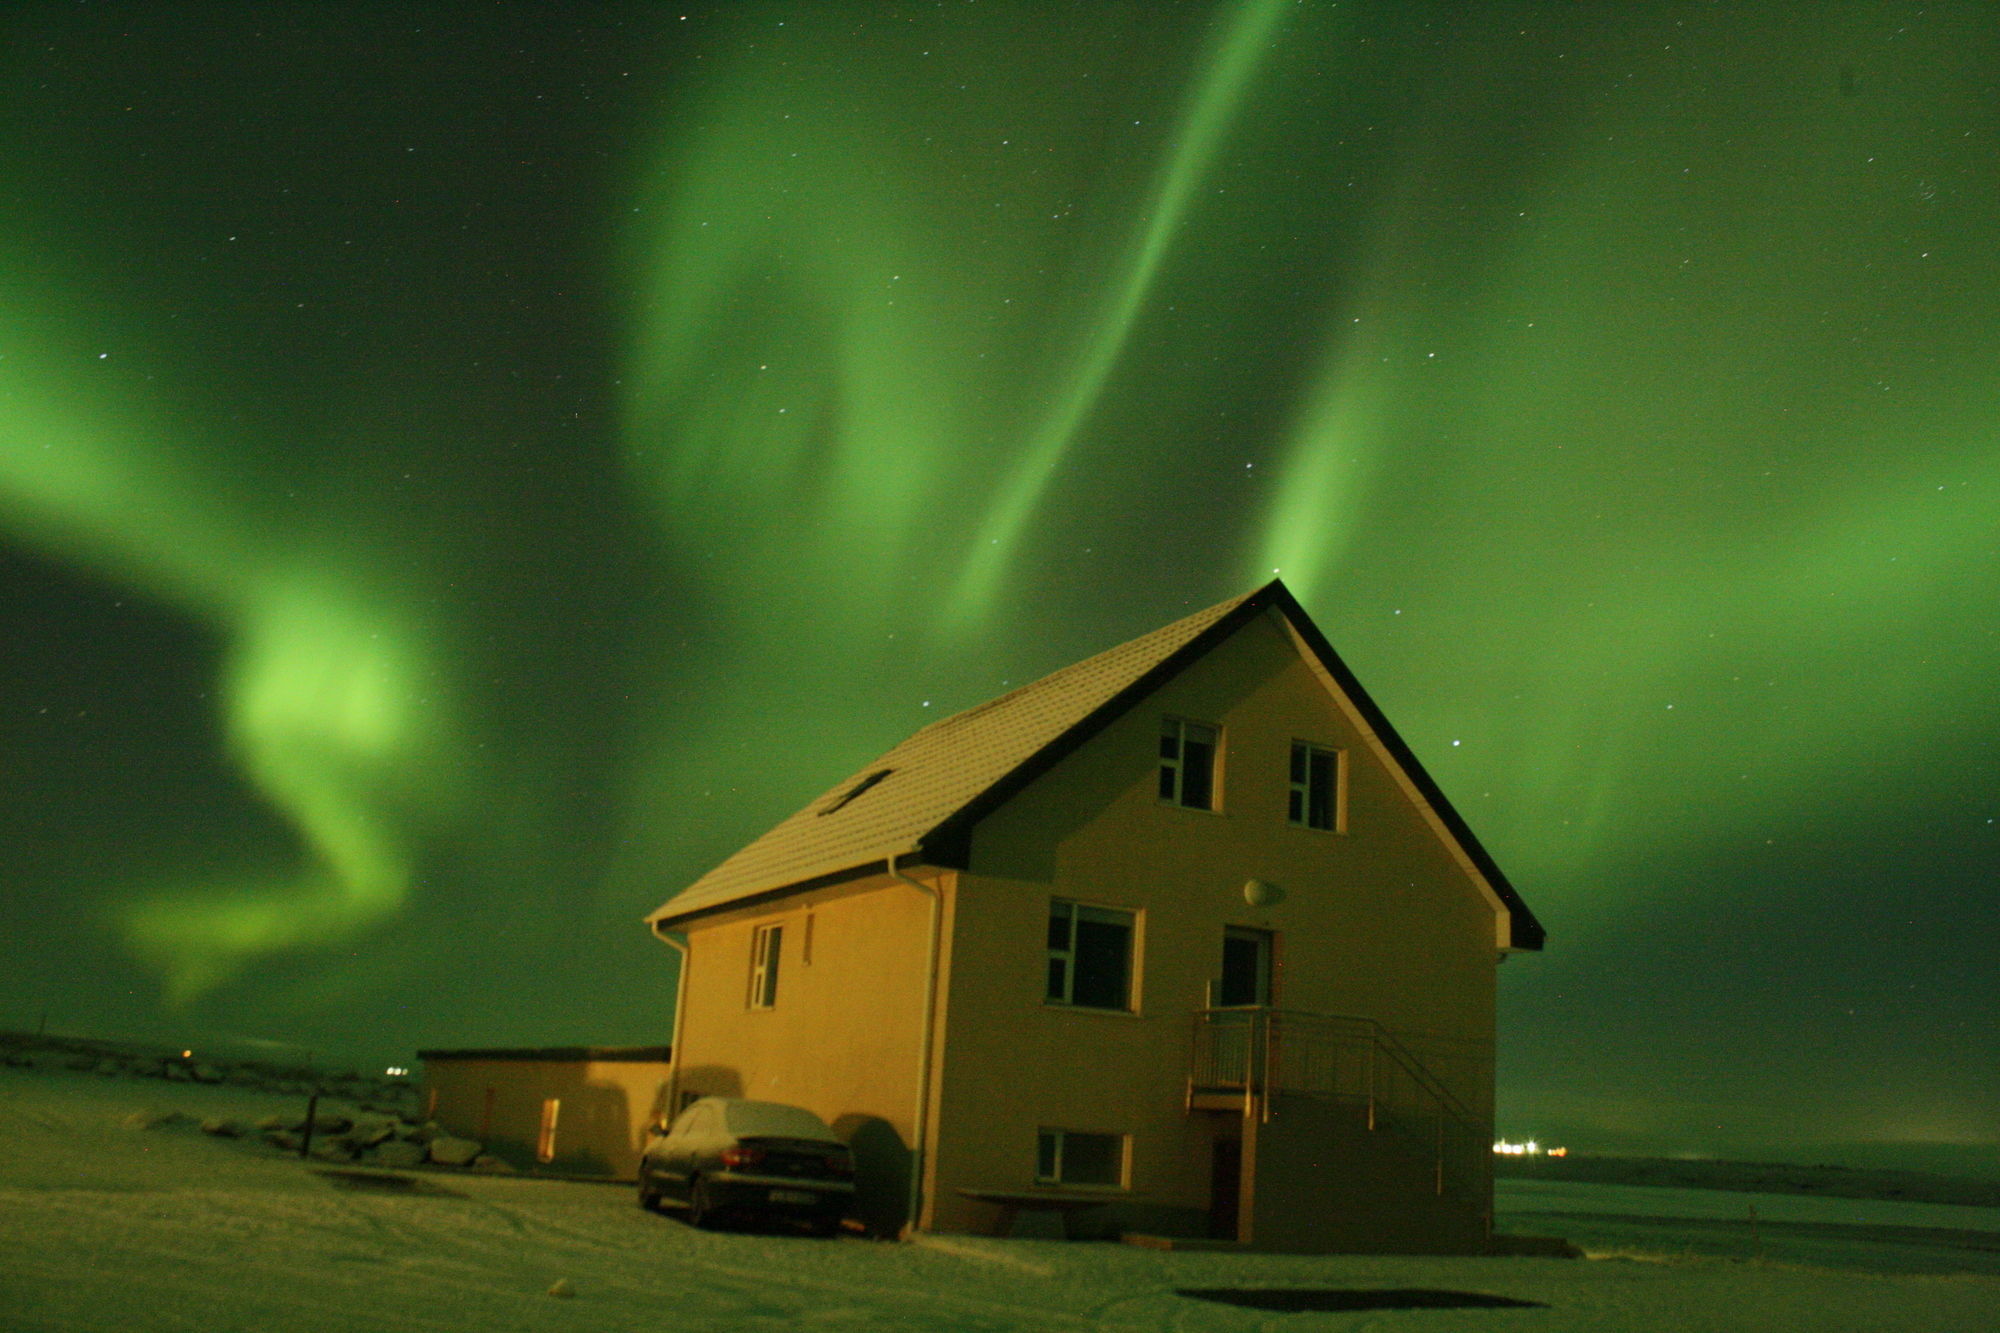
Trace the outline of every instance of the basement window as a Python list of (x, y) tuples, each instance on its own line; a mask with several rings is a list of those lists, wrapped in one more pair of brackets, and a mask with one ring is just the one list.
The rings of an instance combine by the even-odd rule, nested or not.
[(1036, 1183), (1119, 1189), (1126, 1185), (1129, 1135), (1044, 1128), (1038, 1131)]

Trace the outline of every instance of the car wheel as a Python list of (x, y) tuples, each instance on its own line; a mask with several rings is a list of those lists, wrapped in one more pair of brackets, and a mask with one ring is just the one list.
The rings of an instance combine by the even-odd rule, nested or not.
[(692, 1227), (707, 1229), (714, 1225), (715, 1209), (707, 1180), (697, 1177), (691, 1184), (687, 1212), (687, 1220)]
[(648, 1211), (657, 1211), (659, 1204), (659, 1192), (649, 1184), (643, 1174), (639, 1176), (637, 1188), (637, 1198), (640, 1209)]

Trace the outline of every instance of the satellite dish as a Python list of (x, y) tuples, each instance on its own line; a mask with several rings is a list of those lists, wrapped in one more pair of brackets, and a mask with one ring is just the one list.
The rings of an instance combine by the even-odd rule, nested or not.
[(1273, 884), (1259, 879), (1252, 878), (1243, 885), (1243, 898), (1249, 906), (1261, 908), (1275, 906), (1284, 900), (1284, 890)]

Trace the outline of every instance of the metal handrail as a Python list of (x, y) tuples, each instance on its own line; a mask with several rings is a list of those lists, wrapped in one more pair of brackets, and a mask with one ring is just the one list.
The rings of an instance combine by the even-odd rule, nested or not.
[[(1378, 1110), (1397, 1122), (1435, 1118), (1434, 1141), (1436, 1191), (1445, 1193), (1448, 1126), (1457, 1130), (1469, 1177), (1476, 1177), (1487, 1146), (1485, 1130), (1469, 1109), (1387, 1027), (1372, 1018), (1255, 1006), (1208, 1006), (1196, 1012), (1189, 1070), (1189, 1104), (1198, 1088), (1243, 1090), (1245, 1111), (1270, 1118), (1272, 1093), (1285, 1091), (1364, 1101), (1369, 1130), (1378, 1129)], [(1339, 1045), (1366, 1046), (1365, 1076), (1343, 1082)], [(1414, 1106), (1391, 1094), (1398, 1073), (1407, 1082)], [(1386, 1055), (1387, 1071), (1378, 1066)]]

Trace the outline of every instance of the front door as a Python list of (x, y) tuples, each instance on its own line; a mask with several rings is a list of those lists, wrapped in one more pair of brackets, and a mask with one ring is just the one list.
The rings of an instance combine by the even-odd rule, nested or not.
[(1221, 978), (1216, 990), (1214, 1002), (1217, 1007), (1264, 1006), (1271, 1003), (1271, 973), (1272, 937), (1271, 932), (1233, 926), (1225, 928)]
[(1238, 1240), (1242, 1166), (1242, 1139), (1234, 1137), (1222, 1137), (1213, 1140), (1211, 1196), (1209, 1215), (1209, 1234), (1214, 1240)]

